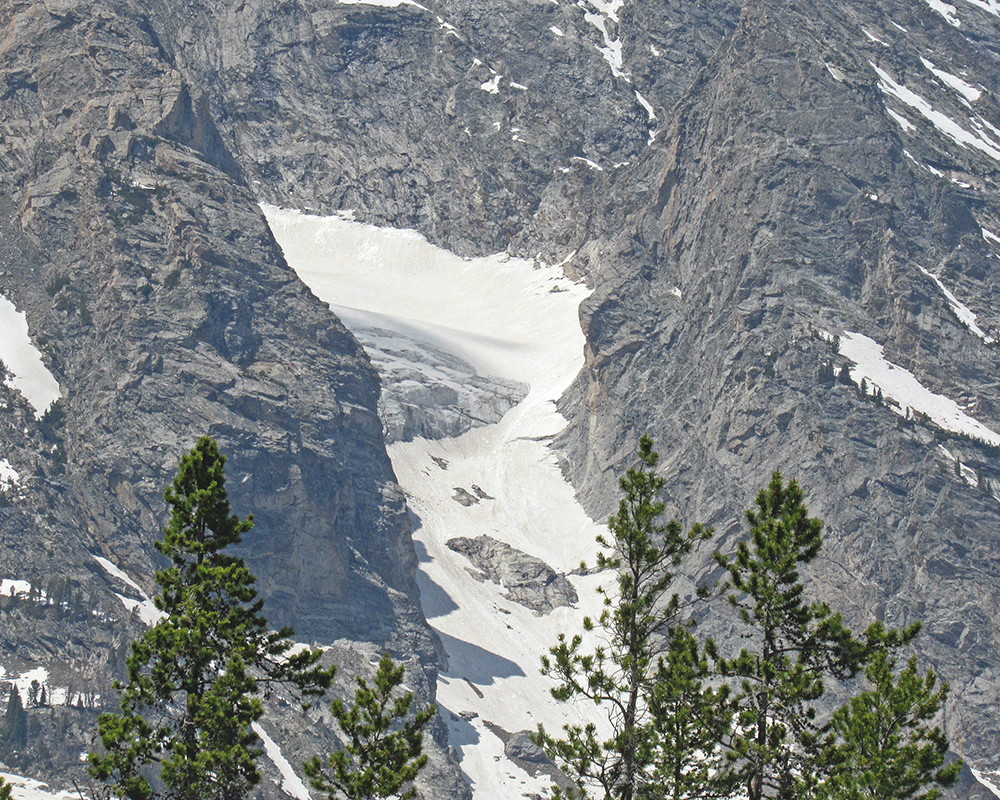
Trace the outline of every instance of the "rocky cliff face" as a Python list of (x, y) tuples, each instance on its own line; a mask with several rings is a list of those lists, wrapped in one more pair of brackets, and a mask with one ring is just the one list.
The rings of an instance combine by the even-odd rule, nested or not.
[[(5, 668), (59, 663), (65, 684), (106, 685), (127, 638), (120, 585), (93, 558), (108, 558), (150, 591), (163, 488), (181, 455), (202, 432), (214, 434), (228, 453), (233, 505), (258, 520), (244, 547), (275, 623), (292, 623), (308, 641), (352, 639), (410, 654), (425, 667), (417, 688), (430, 694), (437, 655), (417, 603), (407, 517), (382, 444), (376, 374), (354, 339), (288, 270), (256, 205), (263, 201), (417, 229), (464, 255), (503, 249), (557, 263), (596, 286), (583, 314), (588, 362), (562, 407), (572, 423), (560, 442), (568, 473), (595, 515), (604, 515), (641, 432), (657, 438), (676, 514), (716, 525), (721, 548), (740, 534), (740, 512), (776, 467), (804, 483), (813, 512), (828, 521), (828, 544), (813, 576), (819, 592), (856, 622), (926, 620), (917, 651), (953, 684), (946, 723), (956, 750), (983, 768), (999, 769), (1000, 636), (992, 612), (1000, 592), (996, 536), (1000, 467), (995, 446), (956, 436), (917, 413), (899, 414), (826, 377), (850, 362), (824, 336), (862, 334), (884, 346), (886, 358), (993, 430), (1000, 430), (997, 364), (1000, 136), (1000, 11), (995, 0), (661, 2), (451, 0), (375, 5), (321, 1), (15, 0), (0, 7), (0, 292), (26, 313), (31, 334), (62, 390), (60, 412), (39, 420), (19, 395), (3, 388), (2, 448), (21, 481), (0, 491), (3, 574), (77, 599), (76, 611), (13, 600), (2, 618)], [(74, 756), (87, 728), (65, 708), (43, 723), (53, 775)], [(426, 420), (410, 394), (396, 410), (400, 436), (454, 430), (468, 415)], [(431, 796), (462, 795), (456, 772), (440, 752)], [(286, 740), (310, 746), (289, 722)]]
[[(992, 764), (998, 741), (992, 711), (997, 702), (996, 571), (997, 449), (986, 442), (962, 439), (902, 407), (892, 409), (822, 376), (821, 367), (851, 363), (819, 334), (862, 333), (885, 347), (885, 358), (936, 393), (957, 400), (970, 415), (997, 431), (997, 245), (990, 235), (997, 228), (996, 8), (960, 3), (955, 14), (923, 4), (749, 2), (738, 25), (672, 112), (671, 123), (625, 180), (635, 191), (594, 250), (593, 271), (598, 288), (585, 314), (589, 363), (564, 407), (575, 420), (564, 440), (567, 468), (595, 511), (608, 509), (608, 464), (625, 465), (639, 433), (657, 436), (676, 514), (714, 524), (723, 550), (742, 534), (741, 513), (775, 468), (806, 486), (811, 509), (827, 522), (827, 545), (812, 575), (819, 593), (860, 625), (878, 617), (894, 624), (925, 621), (916, 651), (953, 684), (946, 724), (955, 747), (979, 767)], [(975, 311), (977, 332), (963, 317), (955, 298)]]

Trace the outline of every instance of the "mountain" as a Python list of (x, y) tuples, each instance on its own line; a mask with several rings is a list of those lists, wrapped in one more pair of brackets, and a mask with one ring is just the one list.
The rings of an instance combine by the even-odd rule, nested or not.
[[(536, 692), (529, 656), (463, 640), (446, 622), (449, 592), (474, 604), (463, 563), (483, 580), (487, 631), (515, 613), (536, 648), (547, 625), (569, 624), (565, 588), (535, 599), (533, 584), (570, 585), (583, 609), (589, 576), (566, 576), (594, 533), (555, 471), (555, 458), (591, 518), (606, 517), (640, 434), (653, 434), (664, 461), (671, 514), (714, 525), (724, 550), (741, 534), (741, 513), (775, 468), (803, 483), (811, 511), (826, 520), (826, 548), (809, 575), (813, 590), (855, 624), (925, 622), (916, 652), (952, 684), (945, 722), (954, 750), (981, 773), (999, 772), (1000, 649), (992, 608), (1000, 591), (1000, 493), (998, 361), (1000, 238), (1000, 3), (995, 0), (761, 0), (658, 3), (647, 0), (380, 0), (369, 2), (322, 0), (10, 0), (0, 6), (0, 294), (22, 313), (30, 340), (14, 337), (18, 316), (4, 305), (0, 357), (8, 369), (0, 389), (0, 664), (11, 677), (43, 674), (57, 701), (29, 711), (30, 753), (0, 761), (55, 784), (68, 785), (140, 616), (159, 559), (152, 546), (165, 517), (161, 494), (181, 454), (207, 432), (226, 450), (233, 508), (257, 519), (243, 549), (275, 624), (294, 624), (302, 640), (332, 647), (346, 682), (384, 647), (405, 660), (416, 692), (468, 705), (439, 721), (424, 796), (468, 796), (456, 756), (524, 774), (511, 750), (516, 702), (472, 708), (516, 680)], [(401, 307), (361, 308), (328, 296), (302, 272), (274, 219), (292, 211), (417, 232), (461, 258), (505, 252), (538, 264), (545, 290), (501, 258), (462, 261), (483, 276), (469, 285), (416, 275), (455, 317), (400, 321)], [(327, 719), (276, 704), (270, 733), (292, 761), (332, 741)], [(573, 515), (558, 546), (560, 521), (520, 529), (500, 512), (520, 468), (546, 477), (535, 512)], [(547, 611), (538, 617), (496, 600), (495, 586), (516, 583)], [(685, 567), (693, 578), (712, 576), (708, 545)], [(539, 449), (482, 478), (531, 436)], [(335, 264), (350, 235), (336, 229), (322, 257)], [(540, 347), (522, 365), (499, 354), (527, 341)], [(266, 794), (299, 791), (272, 765)], [(513, 315), (517, 309), (562, 321), (551, 329)], [(701, 624), (724, 639), (732, 623), (711, 615)], [(968, 777), (956, 796), (989, 796)], [(439, 256), (400, 253), (430, 270)], [(563, 421), (539, 415), (558, 397)], [(436, 539), (436, 524), (470, 527)], [(384, 241), (373, 233), (361, 244), (381, 254)]]

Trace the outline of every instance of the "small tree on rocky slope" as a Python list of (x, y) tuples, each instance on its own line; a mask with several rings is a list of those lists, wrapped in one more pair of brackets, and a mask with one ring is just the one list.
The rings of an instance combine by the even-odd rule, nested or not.
[(312, 787), (322, 792), (331, 800), (371, 800), (393, 797), (406, 800), (416, 794), (411, 784), (428, 759), (422, 748), (423, 731), (436, 712), (435, 706), (428, 706), (410, 715), (414, 696), (411, 692), (399, 691), (404, 679), (404, 666), (396, 665), (386, 653), (380, 661), (372, 685), (359, 676), (353, 704), (347, 705), (339, 699), (331, 702), (331, 712), (347, 739), (344, 749), (333, 752), (325, 760), (316, 755), (303, 765)]
[(611, 537), (598, 536), (598, 542), (607, 550), (598, 554), (598, 567), (614, 571), (617, 591), (603, 593), (605, 608), (597, 620), (584, 619), (585, 631), (599, 631), (606, 643), (592, 651), (585, 650), (582, 635), (559, 635), (558, 643), (543, 660), (543, 672), (560, 682), (551, 692), (559, 702), (582, 697), (606, 708), (612, 736), (603, 739), (594, 725), (564, 727), (565, 738), (555, 738), (540, 726), (536, 738), (546, 751), (577, 782), (576, 790), (555, 790), (556, 796), (585, 797), (596, 788), (606, 800), (636, 800), (663, 796), (676, 765), (691, 754), (676, 751), (681, 740), (671, 734), (697, 739), (690, 730), (668, 726), (666, 718), (657, 719), (657, 711), (669, 712), (681, 696), (654, 695), (666, 672), (679, 676), (683, 665), (687, 682), (682, 701), (698, 706), (689, 723), (702, 728), (720, 705), (711, 706), (716, 698), (701, 685), (700, 658), (683, 635), (682, 600), (670, 592), (677, 567), (696, 542), (711, 536), (711, 531), (698, 525), (685, 533), (677, 521), (663, 522), (664, 503), (658, 498), (665, 482), (655, 473), (658, 457), (648, 436), (640, 439), (638, 468), (630, 469), (620, 483), (623, 494), (617, 514), (608, 521)]
[(108, 783), (115, 794), (133, 800), (167, 797), (173, 800), (240, 800), (261, 780), (255, 763), (264, 752), (251, 726), (264, 713), (260, 694), (276, 682), (293, 686), (304, 695), (319, 695), (330, 685), (335, 669), (318, 666), (321, 651), (292, 651), (291, 628), (269, 632), (254, 585), (255, 579), (241, 559), (222, 552), (252, 528), (252, 519), (232, 516), (225, 488), (224, 458), (213, 439), (204, 436), (190, 453), (181, 459), (178, 473), (164, 495), (172, 514), (157, 549), (171, 560), (171, 566), (155, 574), (162, 593), (154, 601), (165, 617), (133, 643), (127, 662), (128, 683), (122, 687), (121, 712), (102, 714), (97, 722), (102, 749), (89, 755), (91, 776)]

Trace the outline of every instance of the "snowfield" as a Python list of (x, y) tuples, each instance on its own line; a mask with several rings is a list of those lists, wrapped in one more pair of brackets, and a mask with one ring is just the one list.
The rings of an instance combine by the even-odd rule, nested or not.
[(61, 396), (58, 383), (45, 366), (40, 353), (30, 340), (26, 318), (8, 299), (0, 294), (0, 359), (12, 375), (5, 380), (6, 385), (20, 392), (35, 410), (35, 416), (40, 418), (53, 402)]
[(577, 311), (588, 290), (565, 279), (560, 268), (499, 255), (467, 260), (431, 245), (415, 232), (381, 229), (335, 217), (315, 217), (264, 205), (263, 210), (289, 263), (318, 297), (332, 306), (349, 327), (365, 322), (354, 331), (366, 347), (377, 347), (378, 341), (365, 342), (365, 330), (377, 327), (426, 342), (473, 365), (479, 374), (528, 384), (528, 395), (495, 425), (476, 428), (456, 438), (398, 442), (388, 447), (396, 475), (419, 522), (414, 532), (420, 571), (418, 577), (425, 616), (440, 635), (448, 655), (448, 668), (440, 676), (437, 701), (477, 800), (504, 800), (548, 792), (549, 778), (531, 776), (505, 758), (502, 734), (534, 729), (539, 722), (556, 731), (566, 722), (601, 721), (592, 707), (555, 704), (548, 692), (553, 684), (539, 673), (540, 658), (562, 632), (579, 632), (584, 614), (596, 615), (600, 609), (596, 586), (609, 583), (608, 575), (569, 576), (581, 601), (542, 616), (507, 598), (504, 587), (487, 581), (466, 558), (445, 546), (449, 538), (488, 535), (542, 560), (561, 574), (596, 560), (595, 536), (602, 530), (582, 511), (548, 444), (567, 424), (554, 405), (582, 366), (584, 342)]

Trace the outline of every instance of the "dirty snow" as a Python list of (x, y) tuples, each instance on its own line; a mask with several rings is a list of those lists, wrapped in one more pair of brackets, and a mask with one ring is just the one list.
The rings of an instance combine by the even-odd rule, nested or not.
[[(264, 212), (289, 263), (320, 299), (345, 312), (345, 322), (362, 317), (429, 343), (472, 364), (478, 372), (528, 384), (530, 393), (495, 425), (477, 428), (457, 438), (392, 444), (389, 448), (394, 470), (418, 522), (413, 533), (419, 561), (418, 579), (425, 615), (441, 637), (448, 655), (448, 669), (439, 676), (438, 704), (477, 800), (506, 800), (547, 792), (549, 779), (532, 777), (505, 759), (503, 743), (487, 723), (511, 732), (535, 728), (539, 722), (556, 731), (566, 722), (602, 721), (591, 707), (554, 704), (548, 692), (552, 684), (539, 674), (539, 660), (560, 632), (580, 630), (583, 614), (596, 615), (601, 607), (595, 587), (608, 580), (598, 575), (569, 577), (582, 598), (579, 608), (560, 608), (543, 617), (508, 599), (502, 586), (475, 579), (468, 561), (445, 545), (453, 536), (489, 535), (541, 559), (562, 573), (595, 559), (598, 526), (582, 511), (548, 444), (566, 425), (555, 404), (583, 364), (583, 341), (577, 310), (588, 290), (564, 278), (561, 269), (501, 255), (466, 260), (431, 245), (415, 232), (381, 229), (264, 206)], [(456, 487), (471, 489), (475, 485), (490, 497), (467, 507), (453, 500)]]
[(966, 130), (946, 115), (936, 110), (923, 98), (911, 90), (897, 83), (883, 70), (869, 62), (880, 78), (880, 89), (887, 94), (895, 97), (915, 110), (934, 125), (939, 131), (963, 147), (973, 147), (1000, 162), (1000, 144), (981, 133), (977, 135)]
[(311, 800), (308, 789), (283, 754), (280, 748), (268, 735), (259, 723), (253, 722), (252, 728), (262, 741), (266, 754), (278, 769), (282, 777), (281, 788), (286, 794), (298, 800)]
[(53, 402), (61, 397), (58, 383), (45, 366), (40, 353), (30, 340), (26, 318), (6, 297), (0, 294), (0, 359), (12, 374), (5, 382), (7, 386), (20, 392), (34, 409), (36, 418), (40, 418)]
[(883, 354), (883, 346), (868, 337), (858, 333), (846, 332), (840, 336), (840, 353), (856, 364), (850, 371), (851, 378), (857, 383), (864, 379), (872, 392), (877, 386), (886, 398), (890, 398), (899, 404), (899, 408), (889, 407), (905, 416), (912, 410), (926, 415), (932, 422), (946, 430), (980, 439), (994, 446), (1000, 446), (1000, 435), (966, 414), (955, 401), (927, 389), (907, 370), (886, 360)]
[(943, 70), (938, 69), (934, 64), (925, 58), (920, 58), (923, 65), (945, 84), (958, 92), (971, 102), (977, 101), (981, 96), (982, 92), (962, 79)]
[(932, 279), (945, 296), (954, 312), (961, 322), (974, 334), (988, 344), (993, 344), (997, 340), (980, 329), (976, 321), (976, 314), (958, 300), (953, 293), (946, 288), (940, 278), (924, 268), (919, 266), (921, 272)]

